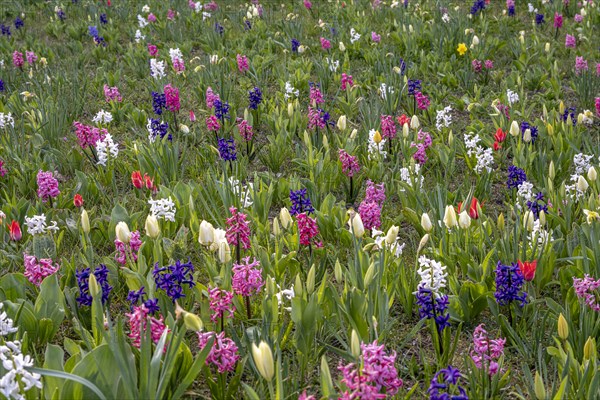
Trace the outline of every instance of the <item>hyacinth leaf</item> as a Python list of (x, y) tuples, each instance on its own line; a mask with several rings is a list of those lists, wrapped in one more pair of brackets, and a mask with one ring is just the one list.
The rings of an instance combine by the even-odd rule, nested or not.
[(244, 388), (249, 399), (254, 400), (261, 400), (261, 398), (252, 387), (247, 384), (242, 382), (242, 384)]
[(26, 291), (29, 286), (27, 278), (21, 273), (9, 273), (0, 278), (0, 297), (4, 300), (9, 300), (14, 302), (20, 299), (26, 298)]
[[(59, 371), (64, 371), (64, 350), (59, 346), (51, 344), (47, 344), (45, 354), (44, 369)], [(50, 388), (54, 387), (56, 389), (53, 394), (51, 391), (44, 391), (44, 396), (46, 400), (50, 400), (51, 398), (56, 396), (60, 397), (60, 390), (62, 383), (60, 379), (50, 376), (46, 376), (45, 380), (46, 386)]]
[(44, 279), (40, 287), (40, 294), (36, 301), (34, 311), (37, 318), (43, 319), (43, 318), (47, 319), (51, 322), (51, 326), (47, 340), (50, 340), (57, 332), (65, 316), (65, 303), (64, 296), (59, 286), (57, 275), (52, 275)]
[[(83, 377), (62, 371), (57, 371), (49, 369), (41, 368), (29, 368), (29, 371), (33, 373), (37, 373), (43, 376), (45, 376), (57, 378), (75, 382), (80, 384), (84, 386), (90, 390), (96, 396), (84, 397), (87, 398), (97, 398), (101, 400), (106, 400), (107, 398), (100, 389), (91, 382)], [(85, 398), (80, 395), (67, 398), (78, 399)], [(67, 392), (67, 390), (63, 388), (63, 393)]]
[(194, 381), (201, 371), (210, 352), (212, 348), (215, 338), (211, 337), (208, 341), (203, 349), (199, 352), (190, 368), (189, 368), (187, 373), (181, 381), (171, 398), (173, 399), (177, 399), (181, 398), (189, 387)]
[(110, 222), (108, 230), (110, 237), (114, 239), (115, 237), (115, 229), (116, 225), (120, 222), (125, 222), (129, 226), (131, 225), (131, 221), (128, 213), (126, 209), (119, 204), (117, 204), (113, 207), (110, 218)]
[(330, 370), (325, 356), (322, 356), (321, 361), (321, 389), (324, 397), (328, 397), (335, 394), (335, 390), (332, 379)]

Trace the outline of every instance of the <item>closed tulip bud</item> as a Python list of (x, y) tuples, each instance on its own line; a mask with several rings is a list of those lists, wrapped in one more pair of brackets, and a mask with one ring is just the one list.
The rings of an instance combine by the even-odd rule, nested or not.
[(585, 360), (589, 360), (592, 356), (596, 354), (596, 348), (595, 341), (592, 337), (588, 337), (588, 338), (584, 346), (584, 358)]
[(560, 314), (557, 321), (558, 329), (558, 334), (561, 339), (566, 340), (568, 337), (569, 333), (569, 329), (568, 324), (565, 318), (561, 312)]
[(505, 227), (505, 219), (503, 213), (502, 213), (498, 216), (497, 223), (498, 229), (501, 231), (503, 231)]
[(284, 229), (288, 229), (290, 226), (292, 222), (292, 218), (287, 208), (283, 207), (280, 211), (280, 213), (279, 218)]
[(564, 102), (562, 101), (560, 101), (559, 106), (559, 112), (561, 115), (564, 114), (565, 108)]
[(180, 131), (185, 134), (189, 133), (190, 130), (188, 126), (183, 124), (181, 124), (180, 127)]
[(354, 140), (356, 137), (358, 133), (358, 130), (357, 129), (353, 129), (352, 133), (351, 131), (350, 139)]
[(520, 35), (519, 38), (520, 43), (523, 44), (525, 43), (525, 37), (522, 35)]
[(205, 246), (210, 246), (215, 240), (215, 233), (213, 225), (207, 221), (203, 220), (200, 225), (199, 232), (199, 237), (198, 239), (199, 243)]
[(294, 290), (295, 296), (300, 297), (302, 296), (303, 290), (303, 285), (302, 280), (300, 274), (297, 274), (295, 278)]
[(334, 276), (337, 282), (340, 283), (342, 282), (343, 278), (343, 273), (341, 265), (338, 258), (336, 261), (334, 269)]
[(465, 229), (469, 228), (471, 223), (471, 218), (466, 210), (464, 211), (462, 211), (459, 215), (459, 219), (458, 221), (460, 228)]
[(323, 147), (325, 150), (329, 150), (328, 138), (327, 137), (324, 133), (323, 135), (322, 142)]
[(397, 66), (394, 66), (393, 71), (397, 74), (401, 74), (401, 68)]
[(451, 130), (448, 135), (448, 144), (451, 148), (453, 145), (453, 133)]
[(116, 225), (115, 230), (116, 236), (119, 241), (125, 244), (129, 244), (130, 238), (131, 238), (131, 234), (128, 226), (125, 222), (121, 221)]
[(226, 240), (219, 243), (219, 245), (218, 254), (220, 262), (224, 264), (230, 261), (231, 261), (231, 253), (229, 245), (227, 241)]
[(402, 135), (405, 139), (409, 137), (409, 125), (408, 123), (404, 123), (402, 129)]
[(315, 276), (316, 272), (315, 268), (315, 264), (313, 264), (310, 269), (307, 275), (307, 279), (306, 286), (307, 292), (309, 295), (313, 293), (315, 285)]
[(597, 172), (594, 166), (591, 166), (588, 170), (587, 175), (588, 179), (590, 182), (594, 182), (597, 178)]
[(156, 217), (150, 214), (147, 218), (145, 222), (145, 229), (146, 235), (153, 239), (154, 239), (158, 236), (160, 232), (160, 228)]
[(425, 234), (420, 241), (419, 244), (417, 252), (417, 254), (424, 248), (428, 241), (430, 236), (429, 234)]
[(580, 175), (578, 180), (577, 183), (577, 189), (581, 191), (581, 192), (585, 192), (588, 189), (589, 185), (585, 178), (584, 177)]
[(355, 211), (350, 211), (349, 227), (354, 236), (358, 238), (362, 238), (365, 232), (364, 226), (361, 218), (359, 213), (353, 212)]
[(428, 214), (427, 213), (423, 213), (421, 217), (421, 226), (427, 233), (431, 232), (433, 225)]
[(86, 210), (84, 209), (82, 209), (81, 218), (81, 223), (82, 229), (85, 234), (89, 234), (90, 230), (90, 223), (88, 214)]
[(555, 169), (553, 161), (550, 162), (549, 171), (549, 178), (553, 180), (555, 177)]
[(339, 117), (337, 124), (338, 130), (339, 128), (342, 132), (343, 131), (346, 129), (347, 125), (347, 119), (345, 115), (343, 115)]
[(531, 134), (531, 130), (530, 129), (526, 129), (523, 135), (523, 140), (526, 144), (527, 143), (531, 142), (532, 138)]
[(292, 103), (290, 102), (287, 107), (288, 115), (291, 118), (293, 116), (294, 112), (294, 107)]
[(478, 37), (478, 36), (475, 35), (472, 40), (471, 48), (473, 48), (479, 45), (480, 41)]
[(541, 226), (545, 226), (546, 224), (546, 214), (542, 209), (539, 214), (539, 221)]
[(585, 117), (586, 116), (582, 113), (579, 113), (577, 117), (577, 123), (579, 124), (583, 123), (583, 121)]
[(360, 340), (356, 331), (353, 328), (351, 335), (351, 339), (350, 344), (352, 355), (357, 359), (358, 359), (361, 353)]
[(412, 25), (413, 24), (409, 24), (409, 32), (412, 33), (413, 33), (414, 29)]
[(339, 42), (339, 49), (342, 53), (343, 52), (346, 50), (345, 46), (343, 42)]
[(305, 52), (306, 48), (306, 46), (304, 45), (300, 45), (298, 48), (298, 53), (302, 54), (303, 53)]
[(377, 144), (381, 143), (382, 139), (382, 137), (379, 131), (377, 130), (373, 136), (373, 141)]
[(190, 330), (197, 332), (203, 330), (203, 324), (201, 319), (196, 315), (185, 310), (176, 302), (175, 312), (176, 320), (183, 320), (185, 327)]
[(420, 123), (418, 117), (415, 115), (413, 115), (411, 119), (410, 126), (411, 129), (415, 129), (415, 130), (419, 128), (420, 127)]
[(385, 241), (386, 241), (386, 244), (390, 245), (395, 243), (396, 242), (399, 231), (399, 227), (394, 225), (388, 229), (388, 230)]
[(534, 381), (534, 390), (537, 400), (546, 400), (547, 396), (546, 391), (543, 380), (541, 376), (538, 371), (536, 371)]
[(546, 53), (550, 52), (550, 43), (548, 42), (546, 42), (545, 47), (545, 51)]
[(257, 347), (253, 342), (252, 347), (252, 355), (256, 366), (261, 376), (269, 382), (273, 379), (274, 373), (274, 364), (273, 355), (271, 349), (267, 343), (262, 340)]
[(444, 213), (443, 221), (447, 228), (451, 229), (457, 226), (458, 224), (456, 213), (453, 206), (449, 205), (448, 205), (445, 210), (445, 215)]
[(534, 221), (535, 221), (533, 212), (531, 211), (527, 211), (524, 216), (523, 222), (523, 226), (526, 230), (530, 232), (533, 231), (534, 225)]
[(279, 236), (281, 233), (280, 224), (279, 226), (279, 221), (278, 217), (275, 217), (273, 220), (273, 233), (275, 236)]
[(218, 63), (218, 55), (216, 54), (212, 54), (214, 55), (211, 55), (210, 59), (210, 63), (213, 64), (213, 65)]
[(518, 136), (520, 131), (520, 129), (518, 123), (515, 121), (514, 120), (511, 124), (510, 130), (510, 134), (514, 137)]
[(93, 298), (97, 298), (98, 295), (101, 294), (101, 289), (94, 274), (93, 273), (89, 275), (88, 281), (89, 293)]
[(367, 287), (371, 282), (375, 274), (375, 264), (372, 262), (367, 270), (367, 271), (364, 277), (364, 286)]

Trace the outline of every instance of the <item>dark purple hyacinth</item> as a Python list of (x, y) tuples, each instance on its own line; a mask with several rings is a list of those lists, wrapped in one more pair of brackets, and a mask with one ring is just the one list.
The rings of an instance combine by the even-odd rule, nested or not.
[(196, 285), (195, 284), (193, 276), (194, 268), (191, 262), (183, 263), (179, 259), (175, 264), (160, 268), (158, 263), (156, 263), (152, 272), (157, 288), (163, 290), (172, 300), (174, 302), (178, 299), (184, 297), (183, 288), (184, 283), (190, 288)]
[(513, 165), (514, 166), (509, 166), (508, 171), (507, 187), (510, 189), (514, 188), (518, 188), (521, 184), (527, 180), (527, 177), (524, 170)]
[(14, 21), (14, 25), (17, 30), (23, 27), (24, 26), (24, 22), (23, 21), (20, 17), (16, 17)]
[(224, 33), (224, 28), (219, 22), (215, 22), (214, 28), (216, 33), (220, 34), (218, 35), (223, 35)]
[(400, 58), (400, 75), (404, 76), (406, 69), (406, 63), (403, 58)]
[(11, 36), (11, 33), (10, 26), (7, 26), (3, 24), (0, 24), (0, 30), (2, 35), (5, 36)]
[(88, 29), (89, 35), (93, 37), (95, 43), (98, 45), (103, 44), (101, 45), (106, 46), (106, 43), (103, 37), (99, 36), (99, 32), (96, 26), (89, 26)]
[(246, 30), (247, 31), (252, 29), (252, 25), (250, 20), (246, 19), (244, 22), (244, 30)]
[(408, 89), (408, 94), (412, 96), (413, 96), (418, 92), (421, 90), (421, 80), (415, 80), (409, 79), (407, 83)]
[(576, 108), (574, 107), (567, 107), (561, 117), (562, 122), (567, 122), (569, 116), (570, 116), (572, 124), (576, 126), (577, 121), (576, 112)]
[(159, 119), (150, 119), (150, 130), (154, 138), (158, 137), (159, 135), (162, 140), (167, 134), (168, 136), (168, 140), (172, 142), (172, 134), (167, 132), (169, 131), (168, 130), (169, 126), (167, 122), (163, 122)]
[(100, 16), (100, 20), (101, 24), (107, 24), (108, 22), (108, 21), (106, 13), (102, 13)]
[(430, 400), (468, 400), (468, 397), (464, 388), (459, 385), (458, 382), (462, 375), (458, 369), (451, 366), (448, 367), (437, 372), (432, 379), (428, 392)]
[(499, 261), (497, 265), (496, 274), (496, 291), (494, 295), (497, 301), (500, 306), (508, 305), (513, 301), (520, 301), (520, 307), (523, 307), (527, 302), (527, 293), (522, 290), (524, 282), (524, 278), (517, 263), (513, 263), (506, 265), (503, 264)]
[(470, 13), (473, 15), (475, 15), (480, 11), (484, 10), (486, 5), (485, 2), (485, 0), (475, 0), (471, 8)]
[(163, 111), (163, 108), (167, 107), (166, 106), (166, 96), (164, 93), (160, 93), (152, 91), (154, 92), (151, 93), (152, 97), (152, 102), (153, 110), (156, 115), (162, 115)]
[(130, 304), (130, 309), (133, 310), (134, 306), (136, 306), (139, 302), (143, 303), (147, 310), (149, 314), (154, 314), (160, 311), (158, 304), (158, 299), (148, 299), (144, 301), (144, 296), (146, 295), (144, 285), (137, 291), (129, 291), (127, 299)]
[(226, 119), (230, 119), (229, 111), (230, 107), (228, 102), (223, 102), (219, 99), (215, 99), (213, 103), (215, 111), (215, 116), (223, 122), (225, 118)]
[(0, 81), (0, 92), (4, 92), (5, 90), (5, 84), (3, 80), (1, 78)]
[(531, 125), (527, 122), (523, 121), (520, 126), (522, 137), (522, 139), (524, 134), (526, 130), (526, 129), (530, 129), (531, 135), (531, 143), (534, 144), (538, 136), (538, 130), (537, 126), (533, 125)]
[(514, 16), (515, 14), (515, 8), (514, 4), (508, 7), (508, 16)]
[(232, 138), (228, 139), (220, 138), (218, 140), (218, 148), (220, 156), (224, 161), (235, 161), (237, 158), (235, 143)]
[(535, 21), (537, 25), (540, 25), (544, 23), (545, 22), (544, 18), (544, 14), (540, 14), (536, 13), (535, 17)]
[(291, 40), (291, 49), (293, 53), (298, 53), (298, 49), (300, 45), (300, 43), (297, 39), (293, 38)]
[(253, 89), (249, 91), (249, 108), (256, 110), (262, 101), (262, 93), (260, 89), (261, 88), (255, 87)]
[(64, 21), (66, 19), (66, 15), (63, 9), (58, 9), (56, 13), (57, 13), (57, 17), (62, 21)]
[(542, 210), (547, 214), (548, 212), (548, 206), (546, 202), (544, 202), (544, 197), (542, 193), (538, 192), (535, 197), (535, 198), (527, 202), (526, 204), (529, 210), (533, 213), (536, 220), (539, 219), (539, 215)]
[(447, 310), (449, 304), (448, 295), (443, 295), (436, 298), (432, 291), (429, 289), (423, 288), (419, 288), (416, 294), (417, 302), (419, 308), (420, 318), (434, 319), (439, 332), (450, 325), (449, 320), (449, 314)]
[(290, 190), (290, 198), (292, 205), (290, 213), (293, 216), (306, 212), (305, 213), (309, 214), (315, 211), (310, 199), (307, 194), (307, 189), (301, 189), (296, 191)]
[[(89, 279), (91, 271), (89, 267), (81, 270), (76, 270), (75, 276), (76, 274), (77, 283), (79, 288), (80, 294), (76, 299), (80, 305), (91, 306), (93, 299), (89, 291)], [(108, 300), (112, 288), (108, 281), (108, 274), (109, 272), (105, 264), (100, 264), (94, 271), (94, 275), (102, 290), (102, 303), (105, 304)]]

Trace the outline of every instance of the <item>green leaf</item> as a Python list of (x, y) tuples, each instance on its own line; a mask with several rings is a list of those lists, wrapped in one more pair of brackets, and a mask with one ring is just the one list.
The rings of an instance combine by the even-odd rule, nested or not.
[(206, 344), (202, 350), (197, 356), (189, 370), (189, 371), (181, 381), (174, 393), (171, 399), (176, 399), (180, 398), (184, 394), (187, 389), (193, 382), (201, 371), (206, 359), (212, 348), (215, 338), (211, 337)]
[(39, 368), (29, 368), (28, 370), (32, 373), (37, 373), (41, 375), (64, 379), (76, 382), (88, 388), (101, 400), (105, 400), (107, 399), (100, 389), (91, 382), (77, 375), (72, 374), (61, 371), (56, 371), (47, 369)]

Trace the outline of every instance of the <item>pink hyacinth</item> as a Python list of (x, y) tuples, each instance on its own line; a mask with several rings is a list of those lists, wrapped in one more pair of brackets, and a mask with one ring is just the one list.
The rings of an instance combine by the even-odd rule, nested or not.
[(24, 64), (24, 60), (23, 55), (21, 52), (15, 50), (13, 53), (13, 65), (18, 68), (22, 68)]
[(315, 219), (311, 218), (305, 213), (301, 213), (297, 215), (297, 220), (299, 235), (299, 241), (301, 245), (307, 246), (311, 245), (312, 239), (318, 235), (318, 226)]
[(204, 6), (205, 10), (209, 12), (213, 12), (217, 10), (218, 9), (218, 5), (214, 0), (209, 3), (208, 3)]
[(499, 366), (497, 361), (503, 354), (506, 339), (501, 338), (495, 339), (490, 339), (488, 333), (484, 328), (484, 324), (480, 324), (475, 330), (473, 334), (473, 349), (470, 354), (470, 356), (477, 367), (478, 368), (485, 368), (490, 376), (499, 372)]
[(0, 177), (4, 177), (7, 173), (7, 171), (4, 165), (6, 165), (5, 164), (4, 160), (0, 159)]
[(162, 315), (158, 319), (149, 315), (149, 311), (143, 303), (141, 306), (133, 306), (133, 312), (124, 314), (128, 317), (130, 332), (128, 337), (133, 340), (132, 345), (137, 348), (140, 348), (142, 336), (148, 328), (148, 322), (150, 322), (150, 332), (151, 340), (156, 344), (160, 339), (164, 331), (168, 329), (164, 323)]
[(248, 141), (252, 140), (253, 134), (253, 127), (247, 123), (249, 122), (245, 120), (241, 120), (238, 125), (238, 129), (240, 134), (244, 140)]
[(310, 97), (311, 103), (314, 106), (318, 104), (324, 103), (323, 95), (320, 90), (316, 85), (312, 85), (310, 88)]
[(220, 289), (217, 287), (209, 289), (209, 308), (213, 312), (210, 317), (212, 322), (215, 323), (220, 319), (233, 317), (233, 314), (235, 310), (235, 307), (232, 302), (233, 297), (233, 293), (225, 290)]
[(576, 58), (575, 67), (575, 71), (576, 75), (579, 75), (583, 72), (588, 70), (588, 62), (582, 57), (584, 56), (577, 56)]
[(486, 69), (493, 69), (493, 61), (488, 59), (489, 60), (485, 60), (484, 65)]
[(375, 228), (379, 229), (381, 225), (381, 208), (377, 203), (373, 202), (369, 202), (363, 201), (358, 208), (358, 212), (360, 215), (365, 229), (371, 229)]
[(38, 58), (36, 54), (32, 51), (26, 51), (26, 57), (28, 64), (32, 65)]
[(565, 47), (568, 48), (575, 48), (576, 46), (576, 40), (574, 36), (567, 34), (566, 36), (565, 43)]
[(471, 64), (472, 64), (472, 67), (475, 73), (479, 73), (481, 72), (483, 68), (483, 64), (480, 60), (474, 59)]
[[(386, 199), (384, 183), (376, 184), (370, 180), (367, 180), (367, 185), (365, 197), (365, 202), (373, 202), (381, 206)], [(362, 217), (362, 212), (361, 214), (359, 210), (359, 215), (360, 213)]]
[(117, 253), (115, 255), (115, 260), (121, 264), (126, 266), (127, 260), (127, 254), (129, 254), (135, 263), (137, 261), (139, 249), (140, 249), (142, 244), (141, 237), (139, 231), (132, 231), (131, 234), (129, 244), (125, 244), (117, 239), (116, 238), (114, 242)]
[(427, 110), (430, 104), (430, 100), (427, 96), (420, 92), (416, 92), (415, 97), (415, 98), (417, 102), (417, 107), (421, 110)]
[(84, 149), (90, 146), (95, 146), (96, 142), (103, 139), (108, 132), (106, 129), (102, 129), (95, 127), (85, 125), (77, 121), (76, 120), (73, 124), (78, 141), (81, 148)]
[(575, 22), (580, 23), (583, 21), (583, 16), (579, 14), (576, 14), (574, 17)]
[(425, 131), (420, 130), (417, 137), (419, 143), (411, 143), (411, 147), (416, 147), (417, 150), (413, 157), (420, 165), (424, 164), (428, 159), (426, 154), (426, 150), (431, 146), (432, 142), (431, 137), (428, 132), (423, 132)]
[(322, 129), (324, 129), (326, 125), (325, 121), (321, 118), (321, 113), (319, 109), (313, 108), (309, 106), (308, 109), (308, 128), (311, 129), (317, 128)]
[(310, 0), (304, 0), (303, 3), (305, 7), (307, 10), (311, 10), (312, 8), (312, 4)]
[(40, 199), (45, 203), (51, 198), (56, 198), (60, 193), (58, 186), (58, 182), (54, 176), (52, 172), (46, 172), (39, 170), (37, 177), (37, 183), (38, 187), (37, 194)]
[(158, 53), (158, 49), (156, 45), (148, 44), (147, 47), (149, 54), (151, 57), (155, 57)]
[(167, 18), (168, 20), (172, 20), (174, 19), (176, 14), (174, 10), (170, 9), (169, 9), (167, 13)]
[(596, 97), (598, 98), (595, 98), (595, 103), (596, 113), (599, 117), (600, 115), (600, 97)]
[(381, 135), (383, 139), (393, 139), (397, 136), (397, 131), (395, 123), (393, 117), (389, 115), (380, 115), (381, 131)]
[(249, 65), (248, 58), (244, 55), (237, 54), (236, 58), (239, 72), (243, 73), (249, 70)]
[(345, 73), (342, 73), (341, 78), (341, 89), (344, 91), (349, 88), (350, 88), (354, 85), (353, 78), (352, 76)]
[(317, 400), (315, 396), (313, 395), (307, 395), (306, 391), (303, 391), (298, 398), (298, 400)]
[(373, 30), (371, 33), (371, 38), (373, 42), (378, 43), (380, 42), (381, 38), (382, 37), (375, 32)]
[(597, 289), (600, 288), (600, 280), (595, 280), (587, 274), (585, 274), (584, 278), (573, 278), (573, 286), (576, 294), (578, 298), (583, 300), (592, 310), (596, 311), (600, 311), (600, 305), (597, 301)]
[(173, 66), (173, 68), (177, 74), (180, 74), (184, 72), (185, 70), (185, 64), (183, 60), (179, 58), (175, 58), (172, 60)]
[(600, 63), (596, 63), (596, 76), (599, 77), (600, 77)]
[(337, 369), (342, 372), (342, 382), (348, 389), (338, 398), (346, 400), (367, 400), (382, 399), (394, 397), (403, 384), (402, 380), (398, 377), (398, 373), (395, 365), (396, 353), (386, 354), (384, 345), (378, 345), (376, 340), (371, 344), (361, 343), (361, 351), (360, 362), (356, 364), (352, 363), (346, 365), (340, 364)]
[(103, 88), (106, 102), (109, 103), (112, 101), (121, 102), (122, 100), (118, 87), (109, 87), (106, 83)]
[(43, 259), (37, 260), (35, 256), (27, 255), (29, 254), (24, 253), (24, 264), (25, 270), (24, 274), (27, 279), (32, 283), (38, 286), (42, 283), (43, 279), (55, 273), (61, 267), (57, 264), (53, 265), (53, 261), (50, 259)]
[(226, 236), (227, 241), (230, 245), (237, 246), (242, 246), (245, 250), (250, 249), (251, 245), (250, 240), (250, 233), (249, 223), (247, 220), (247, 215), (238, 211), (236, 207), (231, 207), (230, 210), (232, 216), (226, 220), (227, 227)]
[(238, 354), (238, 348), (234, 341), (225, 337), (225, 332), (216, 333), (214, 332), (197, 332), (200, 351), (201, 349), (202, 351), (210, 339), (214, 336), (215, 340), (205, 362), (206, 365), (212, 365), (216, 366), (219, 373), (224, 373), (228, 371), (234, 371), (236, 363), (240, 357)]
[(220, 129), (220, 125), (219, 121), (215, 115), (211, 115), (206, 118), (206, 125), (208, 130), (216, 132)]
[(321, 46), (323, 50), (329, 50), (331, 47), (331, 42), (328, 40), (322, 37), (320, 39)]
[(153, 23), (154, 21), (155, 23), (157, 19), (156, 17), (153, 13), (150, 13), (147, 18), (148, 22)]
[(345, 175), (349, 177), (353, 177), (357, 173), (360, 171), (360, 166), (358, 162), (358, 157), (349, 155), (345, 150), (339, 148), (339, 153), (338, 151), (340, 161), (342, 164), (342, 170)]
[(179, 90), (170, 84), (164, 86), (164, 92), (166, 100), (166, 107), (168, 111), (175, 112), (179, 112), (180, 108)]
[(558, 29), (562, 27), (563, 23), (563, 17), (561, 14), (555, 13), (554, 20), (554, 28)]
[(238, 294), (247, 297), (259, 292), (259, 291), (264, 284), (262, 277), (262, 271), (260, 268), (260, 263), (255, 257), (251, 263), (250, 261), (250, 257), (247, 257), (242, 260), (243, 264), (238, 264), (234, 263), (232, 269), (232, 289)]
[(220, 96), (218, 94), (214, 93), (211, 87), (208, 87), (206, 91), (206, 105), (208, 109), (212, 109), (214, 107), (214, 103), (216, 100), (220, 100)]

